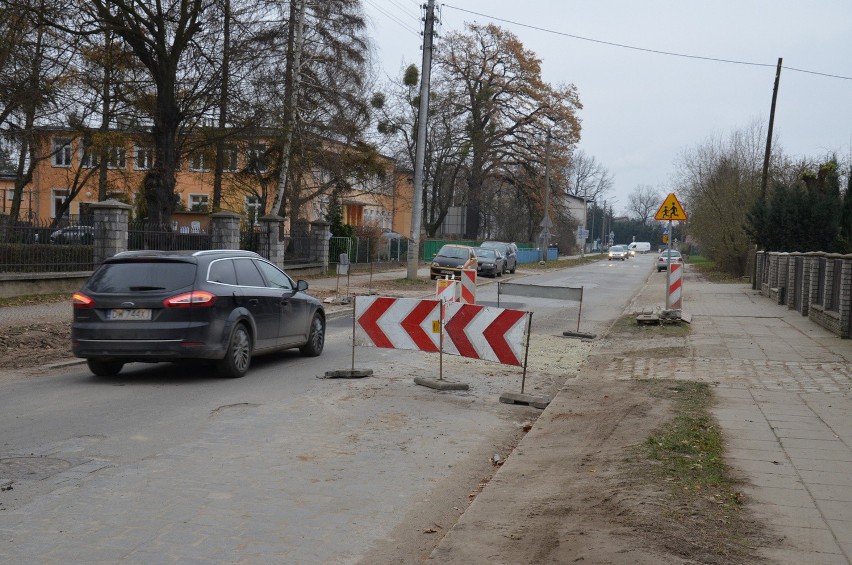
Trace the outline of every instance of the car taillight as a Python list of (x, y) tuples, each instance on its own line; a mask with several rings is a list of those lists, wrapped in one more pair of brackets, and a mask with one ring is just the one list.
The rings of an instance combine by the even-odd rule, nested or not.
[(216, 297), (214, 294), (204, 291), (194, 291), (182, 294), (163, 300), (164, 307), (171, 308), (209, 307), (215, 303)]
[(94, 300), (84, 294), (77, 292), (72, 295), (72, 304), (74, 309), (92, 309), (95, 305)]

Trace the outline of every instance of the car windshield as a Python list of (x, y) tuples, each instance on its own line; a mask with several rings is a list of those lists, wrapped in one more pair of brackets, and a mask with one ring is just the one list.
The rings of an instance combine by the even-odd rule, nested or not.
[(442, 247), (438, 254), (440, 256), (459, 259), (467, 259), (469, 256), (467, 249), (458, 247)]
[(505, 250), (508, 246), (506, 244), (495, 242), (484, 242), (481, 244), (481, 248), (485, 248)]
[(673, 257), (678, 257), (681, 255), (679, 251), (673, 250), (671, 251), (664, 251), (660, 254), (663, 256), (667, 256), (670, 255)]
[(94, 273), (87, 284), (88, 289), (96, 293), (120, 293), (151, 290), (164, 291), (172, 291), (191, 286), (195, 278), (196, 264), (188, 262), (166, 261), (139, 261), (135, 262), (124, 262), (106, 263)]
[(477, 257), (485, 259), (496, 259), (496, 253), (493, 249), (477, 248), (475, 250)]

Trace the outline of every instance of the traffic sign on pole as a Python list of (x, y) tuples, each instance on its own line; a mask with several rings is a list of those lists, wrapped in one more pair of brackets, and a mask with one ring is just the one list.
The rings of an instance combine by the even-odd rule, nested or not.
[(655, 215), (655, 220), (683, 221), (687, 221), (687, 215), (674, 193), (670, 193), (667, 197), (664, 202)]

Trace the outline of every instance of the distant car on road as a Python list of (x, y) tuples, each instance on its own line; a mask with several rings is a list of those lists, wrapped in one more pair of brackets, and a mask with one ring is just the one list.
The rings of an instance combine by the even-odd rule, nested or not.
[(476, 254), (478, 263), (477, 274), (483, 276), (487, 276), (492, 278), (500, 276), (505, 272), (505, 259), (499, 251), (495, 249), (480, 247), (474, 248)]
[(74, 355), (86, 359), (90, 370), (97, 376), (111, 376), (119, 373), (125, 363), (200, 360), (214, 361), (222, 377), (243, 377), (254, 355), (297, 347), (304, 356), (319, 356), (323, 350), (326, 324), (325, 311), (319, 300), (307, 294), (308, 283), (302, 280), (295, 282), (277, 267), (254, 252), (234, 250), (173, 251), (124, 251), (106, 260), (72, 298), (71, 348)]
[(660, 272), (668, 269), (668, 264), (669, 262), (668, 257), (671, 256), (671, 263), (684, 263), (683, 258), (680, 252), (676, 250), (663, 250), (659, 256), (656, 264), (657, 272)]
[(476, 255), (473, 247), (469, 246), (453, 244), (446, 244), (440, 248), (430, 265), (430, 278), (434, 280), (441, 276), (461, 277), (461, 271), (464, 269), (477, 269), (478, 263)]
[(614, 245), (609, 248), (608, 256), (608, 260), (620, 260), (625, 261), (628, 257), (628, 251), (626, 246), (622, 245)]
[(515, 273), (517, 265), (517, 257), (518, 247), (513, 243), (509, 243), (494, 241), (485, 241), (479, 246), (482, 248), (498, 250), (504, 257), (504, 263), (503, 272)]
[(71, 226), (59, 229), (50, 234), (50, 242), (56, 244), (76, 244), (91, 245), (94, 241), (94, 227), (90, 226), (76, 225), (78, 226)]
[(651, 247), (649, 242), (632, 242), (627, 246), (632, 256), (636, 256), (637, 252), (642, 254), (650, 252)]

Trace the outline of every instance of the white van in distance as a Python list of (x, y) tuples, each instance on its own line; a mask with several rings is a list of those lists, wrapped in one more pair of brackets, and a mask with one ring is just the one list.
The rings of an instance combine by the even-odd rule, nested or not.
[(634, 256), (638, 253), (642, 253), (642, 254), (650, 252), (651, 247), (649, 242), (631, 242), (628, 247), (629, 252)]

